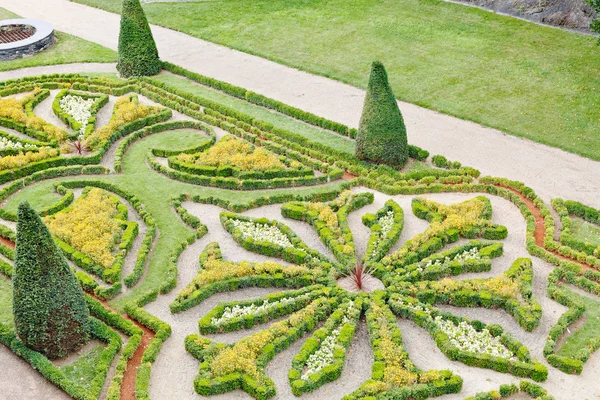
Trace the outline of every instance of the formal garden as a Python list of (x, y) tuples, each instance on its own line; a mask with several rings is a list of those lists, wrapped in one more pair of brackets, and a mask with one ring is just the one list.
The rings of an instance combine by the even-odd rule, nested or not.
[[(408, 143), (406, 125), (390, 82), (395, 80), (381, 61), (373, 61), (362, 78), (367, 84), (360, 124), (354, 128), (260, 94), (161, 60), (140, 0), (123, 0), (118, 52), (60, 31), (53, 32), (56, 43), (32, 56), (0, 62), (0, 69), (25, 73), (0, 82), (0, 339), (9, 399), (315, 399), (584, 399), (600, 397), (597, 375), (600, 365), (600, 208), (567, 198), (538, 196), (529, 182), (482, 174), (480, 170)], [(581, 136), (591, 141), (563, 146), (584, 155), (598, 143), (598, 133), (586, 128)], [(70, 63), (115, 63), (118, 74), (101, 68), (75, 72), (60, 69)], [(55, 73), (33, 74), (21, 69), (57, 64)], [(11, 372), (12, 366), (34, 377), (37, 387), (20, 382), (20, 372)], [(20, 17), (0, 7), (2, 20)]]

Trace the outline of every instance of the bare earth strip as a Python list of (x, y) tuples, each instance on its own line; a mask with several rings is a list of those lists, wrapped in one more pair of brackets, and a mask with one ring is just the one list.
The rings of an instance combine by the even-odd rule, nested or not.
[[(560, 196), (584, 202), (595, 207), (600, 207), (600, 182), (597, 178), (600, 173), (600, 163), (550, 147), (504, 134), (500, 131), (483, 127), (477, 124), (448, 116), (407, 103), (399, 103), (407, 123), (410, 142), (428, 149), (434, 154), (441, 154), (477, 168), (485, 174), (506, 177), (526, 182), (545, 198)], [(257, 57), (214, 44), (165, 28), (152, 26), (162, 60), (163, 59), (196, 72), (238, 85), (297, 107), (355, 127), (360, 117), (364, 91), (336, 81), (303, 72)], [(57, 29), (117, 50), (120, 16), (64, 0), (0, 0), (0, 6), (26, 17), (47, 20)]]

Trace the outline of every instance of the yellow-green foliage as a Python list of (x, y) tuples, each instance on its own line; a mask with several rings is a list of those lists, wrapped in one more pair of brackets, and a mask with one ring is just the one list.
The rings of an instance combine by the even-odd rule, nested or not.
[(61, 142), (65, 140), (68, 136), (68, 132), (48, 123), (43, 119), (35, 115), (27, 115), (24, 105), (30, 101), (41, 90), (37, 87), (32, 94), (22, 97), (21, 99), (7, 98), (0, 99), (0, 117), (8, 118), (12, 120), (27, 126), (28, 128), (40, 131), (46, 134), (49, 138), (57, 140)]
[(342, 246), (341, 249), (344, 254), (353, 255), (354, 253), (354, 249), (352, 245), (348, 244), (342, 232), (337, 212), (340, 208), (349, 204), (352, 200), (353, 194), (350, 190), (343, 191), (338, 198), (328, 203), (308, 203), (307, 208), (312, 211), (315, 211), (319, 213), (318, 219), (324, 222), (334, 235), (338, 243)]
[(70, 207), (54, 215), (47, 217), (45, 221), (52, 234), (88, 256), (101, 265), (107, 268), (113, 264), (114, 258), (112, 252), (121, 232), (121, 221), (115, 218), (117, 214), (117, 200), (104, 190), (94, 188), (80, 198)]
[(215, 145), (205, 152), (195, 155), (182, 154), (178, 155), (177, 159), (183, 162), (192, 164), (218, 167), (225, 166), (230, 166), (238, 168), (244, 171), (264, 171), (274, 169), (282, 169), (286, 167), (275, 154), (261, 147), (256, 147), (245, 141), (230, 135), (226, 136)]
[(412, 289), (415, 296), (419, 290), (432, 289), (441, 294), (454, 293), (465, 290), (477, 292), (485, 291), (504, 298), (518, 298), (520, 288), (519, 283), (504, 275), (497, 278), (485, 279), (475, 279), (462, 281), (445, 278), (440, 281), (428, 281), (416, 283)]
[(490, 226), (491, 222), (483, 217), (484, 208), (486, 204), (482, 199), (474, 198), (464, 202), (450, 205), (445, 205), (429, 200), (424, 201), (427, 206), (442, 216), (442, 220), (434, 220), (424, 232), (413, 237), (399, 250), (384, 259), (384, 263), (391, 261), (401, 260), (408, 253), (416, 249), (428, 241), (433, 237), (449, 229), (454, 228), (462, 232), (465, 228), (472, 227)]
[(305, 308), (293, 314), (286, 320), (273, 324), (267, 329), (242, 339), (232, 346), (225, 348), (217, 354), (212, 360), (210, 366), (214, 377), (226, 375), (235, 372), (239, 372), (251, 375), (255, 379), (259, 380), (265, 376), (259, 372), (256, 364), (256, 360), (261, 353), (265, 346), (271, 343), (276, 339), (285, 335), (292, 329), (297, 327), (301, 324), (308, 318), (312, 317), (321, 304), (322, 300), (315, 300)]
[(144, 105), (139, 103), (138, 97), (134, 95), (126, 95), (117, 99), (112, 116), (108, 124), (98, 129), (86, 138), (86, 143), (91, 149), (95, 149), (101, 144), (109, 139), (116, 130), (123, 125), (145, 117), (151, 114), (160, 112), (160, 108), (158, 107)]
[[(23, 167), (28, 164), (50, 158), (59, 156), (59, 151), (56, 149), (48, 147), (41, 147), (38, 151), (34, 152), (30, 151), (31, 152), (20, 153), (15, 155), (11, 155), (0, 158), (0, 170), (5, 170)], [(0, 107), (2, 106), (0, 103)]]
[(212, 283), (232, 278), (239, 278), (247, 276), (265, 274), (271, 275), (281, 273), (287, 277), (294, 277), (314, 273), (315, 269), (311, 270), (304, 266), (293, 265), (285, 266), (269, 261), (262, 263), (252, 263), (245, 261), (237, 263), (225, 261), (215, 256), (215, 249), (208, 248), (209, 254), (202, 264), (202, 270), (198, 273), (190, 284), (179, 292), (177, 298), (180, 299), (188, 297), (196, 290)]
[(383, 376), (382, 380), (374, 380), (362, 386), (366, 393), (373, 395), (396, 388), (408, 386), (419, 383), (424, 384), (434, 382), (442, 377), (440, 371), (432, 370), (425, 372), (420, 372), (410, 359), (408, 354), (390, 327), (389, 310), (373, 302), (371, 304), (370, 313), (375, 316), (375, 321), (374, 325), (378, 331), (377, 348), (377, 361), (384, 364)]

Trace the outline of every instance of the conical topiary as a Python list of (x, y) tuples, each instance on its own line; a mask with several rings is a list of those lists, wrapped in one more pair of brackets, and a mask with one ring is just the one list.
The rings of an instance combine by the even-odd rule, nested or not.
[(356, 156), (360, 159), (370, 162), (398, 166), (404, 165), (408, 159), (408, 149), (406, 128), (396, 100), (389, 84), (386, 70), (381, 62), (373, 62), (372, 67), (356, 141)]
[(19, 204), (16, 240), (16, 250), (13, 283), (13, 310), (16, 333), (26, 346), (42, 353), (50, 359), (54, 359), (64, 356), (77, 350), (88, 341), (90, 328), (88, 307), (82, 289), (48, 230), (37, 213), (27, 203)]
[(118, 61), (117, 68), (122, 77), (143, 76), (149, 76), (158, 74), (162, 68), (162, 64), (159, 58), (155, 42), (143, 9), (140, 4), (139, 0), (124, 0), (122, 10), (118, 50)]

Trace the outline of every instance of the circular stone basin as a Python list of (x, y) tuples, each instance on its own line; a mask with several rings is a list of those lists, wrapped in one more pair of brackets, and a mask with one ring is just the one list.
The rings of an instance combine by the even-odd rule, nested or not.
[(367, 273), (365, 273), (363, 279), (362, 288), (358, 288), (354, 280), (350, 276), (346, 276), (342, 277), (337, 280), (337, 285), (341, 288), (350, 292), (363, 293), (368, 293), (372, 292), (376, 290), (380, 290), (385, 289), (383, 282), (374, 276)]
[(25, 19), (12, 19), (0, 21), (0, 61), (15, 59), (36, 54), (51, 47), (56, 42), (53, 27), (44, 21)]

